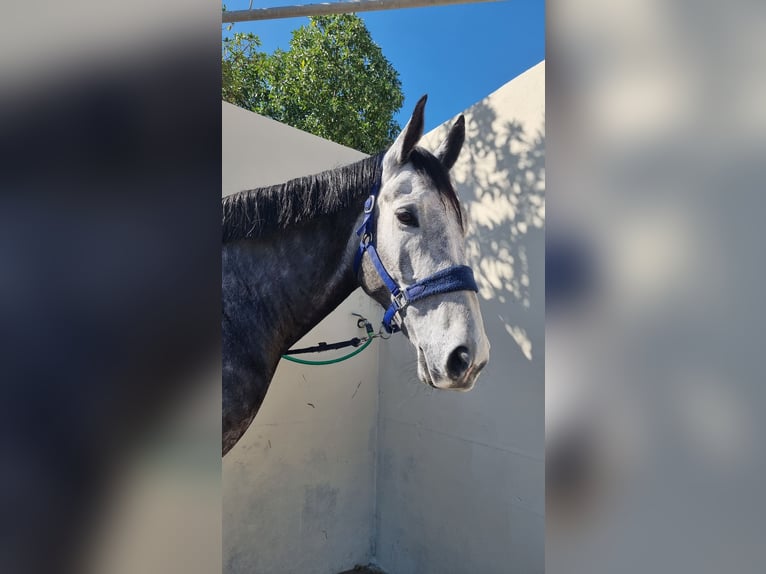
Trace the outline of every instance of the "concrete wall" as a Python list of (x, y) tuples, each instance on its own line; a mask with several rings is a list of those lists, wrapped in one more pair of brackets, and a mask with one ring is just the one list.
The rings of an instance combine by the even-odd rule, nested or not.
[[(492, 348), (490, 362), (472, 392), (463, 394), (430, 389), (415, 380), (415, 352), (400, 335), (381, 347), (375, 560), (390, 574), (531, 573), (544, 571), (544, 88), (545, 66), (542, 62), (466, 111), (467, 143), (453, 172), (460, 196), (470, 214), (469, 253), (479, 284), (483, 317)], [(427, 135), (426, 146), (434, 150), (450, 122)]]
[[(223, 460), (223, 568), (226, 573), (289, 574), (333, 574), (369, 560), (373, 543), (377, 385), (377, 358), (378, 342), (347, 362), (330, 366), (302, 366), (282, 361), (258, 415), (242, 439)], [(223, 194), (280, 182), (361, 159), (363, 154), (223, 103)], [(298, 344), (307, 347), (318, 342), (343, 340), (360, 334), (350, 312), (360, 312), (372, 320), (381, 313), (359, 289)]]

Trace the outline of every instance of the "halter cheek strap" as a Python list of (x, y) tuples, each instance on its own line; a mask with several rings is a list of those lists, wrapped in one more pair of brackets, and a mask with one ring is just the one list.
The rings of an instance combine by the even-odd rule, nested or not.
[(479, 292), (471, 267), (463, 265), (453, 266), (437, 272), (405, 288), (400, 287), (387, 271), (380, 258), (375, 247), (374, 222), (374, 212), (376, 200), (380, 189), (380, 179), (378, 179), (364, 205), (364, 218), (356, 232), (360, 239), (360, 244), (355, 256), (353, 273), (358, 274), (364, 254), (369, 254), (371, 262), (391, 294), (391, 303), (385, 312), (382, 323), (385, 330), (389, 333), (399, 332), (400, 328), (398, 323), (393, 321), (398, 317), (398, 322), (402, 321), (399, 313), (411, 303), (433, 295), (465, 290)]

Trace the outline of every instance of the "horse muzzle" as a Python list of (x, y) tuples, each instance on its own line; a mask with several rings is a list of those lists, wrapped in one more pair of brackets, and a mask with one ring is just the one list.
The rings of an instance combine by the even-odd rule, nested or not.
[(444, 367), (440, 369), (435, 368), (430, 365), (422, 349), (418, 347), (418, 373), (421, 381), (434, 388), (448, 390), (468, 391), (473, 388), (480, 373), (488, 361), (488, 357), (482, 357), (479, 361), (467, 346), (462, 345), (455, 348), (448, 356)]

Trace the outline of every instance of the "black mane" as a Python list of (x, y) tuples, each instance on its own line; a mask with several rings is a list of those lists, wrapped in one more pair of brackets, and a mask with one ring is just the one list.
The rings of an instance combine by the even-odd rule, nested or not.
[(261, 237), (270, 231), (281, 229), (310, 220), (318, 216), (337, 213), (350, 205), (354, 199), (368, 194), (379, 173), (380, 156), (372, 156), (351, 164), (312, 175), (294, 179), (282, 184), (242, 191), (223, 198), (223, 243)]
[[(380, 177), (382, 153), (348, 165), (316, 174), (294, 179), (282, 184), (242, 191), (222, 198), (223, 243), (261, 237), (272, 231), (281, 229), (310, 220), (321, 215), (335, 214), (350, 206), (355, 199), (366, 196), (371, 191), (375, 181)], [(415, 147), (409, 157), (416, 171), (432, 180), (441, 195), (448, 200), (456, 212), (462, 230), (463, 224), (459, 201), (447, 171), (438, 159), (425, 149)]]

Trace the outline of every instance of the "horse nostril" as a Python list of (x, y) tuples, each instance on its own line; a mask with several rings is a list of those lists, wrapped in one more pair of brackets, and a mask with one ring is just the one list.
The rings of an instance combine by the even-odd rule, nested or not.
[(468, 348), (464, 346), (458, 346), (449, 356), (447, 363), (447, 372), (451, 378), (456, 379), (462, 377), (471, 365), (471, 357)]

